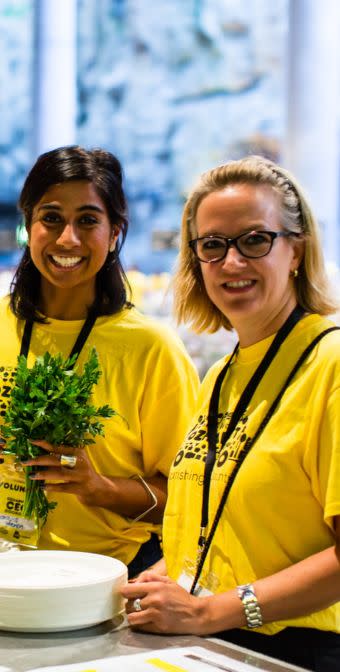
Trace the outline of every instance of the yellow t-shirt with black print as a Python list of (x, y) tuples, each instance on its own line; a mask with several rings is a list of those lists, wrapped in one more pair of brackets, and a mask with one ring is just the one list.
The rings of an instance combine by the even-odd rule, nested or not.
[[(327, 335), (315, 348), (300, 368), (268, 424), (245, 458), (232, 487), (206, 559), (200, 581), (202, 587), (214, 593), (226, 591), (235, 587), (275, 573), (334, 544), (333, 517), (340, 514), (340, 331), (335, 331)], [(311, 314), (296, 325), (267, 371), (244, 414), (226, 445), (223, 440), (231, 415), (244, 388), (262, 359), (274, 337), (270, 337), (247, 348), (241, 348), (222, 385), (219, 407), (217, 453), (211, 480), (209, 504), (209, 530), (222, 495), (223, 489), (244, 445), (251, 439), (300, 355), (317, 334), (332, 325), (331, 321)], [(201, 516), (204, 464), (207, 451), (207, 413), (211, 394), (217, 375), (226, 363), (227, 357), (211, 368), (201, 386), (195, 423), (175, 458), (169, 477), (169, 491), (163, 529), (164, 551), (169, 575), (184, 584), (194, 574)], [(311, 627), (340, 632), (340, 603), (311, 615), (263, 626), (260, 631), (271, 634), (287, 626)]]
[[(95, 443), (86, 449), (96, 471), (106, 476), (127, 478), (139, 474), (147, 478), (159, 472), (167, 477), (171, 463), (192, 419), (198, 386), (198, 375), (181, 342), (173, 331), (133, 309), (125, 309), (114, 315), (98, 317), (78, 360), (80, 370), (87, 358), (92, 347), (96, 348), (102, 374), (93, 389), (92, 400), (95, 406), (110, 405), (125, 421), (116, 416), (104, 421), (105, 437), (98, 436)], [(152, 531), (160, 531), (160, 527), (142, 520), (135, 523), (105, 508), (84, 506), (75, 495), (51, 492), (47, 497), (58, 504), (49, 514), (48, 519), (42, 530), (39, 542), (39, 549), (86, 551), (113, 556), (128, 564), (135, 556), (141, 544), (148, 540)], [(0, 304), (1, 345), (0, 350), (0, 436), (1, 432), (1, 420), (8, 404), (23, 332), (23, 322), (16, 319), (8, 307), (8, 299), (2, 299)], [(48, 324), (34, 324), (27, 365), (33, 366), (36, 357), (45, 353), (69, 355), (84, 321), (65, 321), (50, 319)]]

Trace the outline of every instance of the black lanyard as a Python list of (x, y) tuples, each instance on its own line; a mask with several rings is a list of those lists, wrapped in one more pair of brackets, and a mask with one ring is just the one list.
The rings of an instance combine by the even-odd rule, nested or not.
[(283, 396), (299, 369), (320, 340), (324, 338), (329, 333), (340, 329), (338, 327), (330, 327), (317, 335), (309, 344), (302, 353), (287, 377), (278, 393), (260, 424), (252, 439), (246, 442), (239, 460), (236, 464), (226, 484), (207, 538), (199, 549), (196, 572), (190, 591), (191, 594), (195, 594), (195, 590), (207, 555), (229, 494), (239, 470), (244, 460), (257, 440), (264, 430), (274, 413)]
[[(79, 333), (68, 358), (75, 356), (72, 366), (74, 366), (95, 323), (96, 319), (96, 316), (92, 311), (86, 319)], [(23, 355), (27, 358), (30, 346), (33, 326), (33, 321), (27, 320), (25, 323), (21, 344), (20, 355)]]
[[(213, 469), (216, 459), (216, 448), (218, 437), (218, 411), (221, 388), (224, 380), (234, 358), (238, 350), (239, 345), (237, 344), (230, 358), (217, 377), (210, 400), (208, 415), (207, 428), (208, 450), (205, 464), (204, 473), (201, 520), (199, 542), (198, 540), (199, 551), (201, 553), (206, 541), (206, 531), (208, 523), (209, 509), (209, 498), (211, 478)], [(275, 357), (280, 347), (291, 331), (304, 314), (303, 309), (297, 305), (288, 317), (277, 333), (274, 339), (253, 375), (243, 391), (233, 412), (224, 438), (223, 445), (226, 444), (248, 406), (267, 369)]]

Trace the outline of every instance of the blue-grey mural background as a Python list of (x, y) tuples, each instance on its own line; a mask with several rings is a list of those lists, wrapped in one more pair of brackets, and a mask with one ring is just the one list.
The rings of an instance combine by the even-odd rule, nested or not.
[[(162, 250), (162, 236), (171, 240), (172, 232), (178, 229), (185, 194), (198, 174), (215, 164), (254, 151), (278, 158), (285, 128), (285, 69), (288, 17), (287, 0), (185, 0), (77, 0), (78, 109), (76, 142), (89, 146), (102, 146), (116, 153), (123, 163), (130, 210), (131, 229), (125, 253), (127, 265), (137, 267), (145, 272), (169, 270), (176, 251)], [(34, 119), (32, 114), (34, 49), (34, 11), (40, 5), (32, 0), (0, 0), (0, 45), (1, 51), (0, 80), (0, 203), (14, 202), (33, 158)]]
[(33, 0), (0, 0), (0, 151), (0, 202), (8, 203), (15, 200), (31, 160), (33, 124), (32, 114), (33, 62)]

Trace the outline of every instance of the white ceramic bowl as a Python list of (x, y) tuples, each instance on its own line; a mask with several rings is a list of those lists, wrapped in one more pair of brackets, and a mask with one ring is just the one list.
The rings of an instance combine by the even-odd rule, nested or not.
[(5, 630), (29, 632), (41, 632), (70, 630), (89, 627), (114, 617), (124, 610), (124, 601), (118, 591), (127, 582), (127, 568), (121, 561), (99, 554), (65, 551), (25, 551), (0, 555), (0, 629)]

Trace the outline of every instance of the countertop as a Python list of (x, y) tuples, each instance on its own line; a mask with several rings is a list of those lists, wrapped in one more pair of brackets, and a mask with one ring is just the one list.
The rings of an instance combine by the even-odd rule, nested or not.
[(24, 672), (30, 669), (52, 665), (62, 665), (136, 653), (145, 651), (172, 647), (199, 646), (218, 653), (224, 653), (236, 660), (253, 665), (255, 671), (276, 672), (284, 672), (301, 669), (274, 660), (216, 640), (189, 636), (160, 636), (134, 632), (123, 624), (118, 622), (109, 621), (93, 627), (74, 631), (38, 634), (9, 632), (0, 631), (0, 665), (10, 668), (16, 672)]

